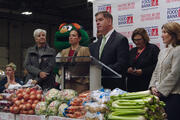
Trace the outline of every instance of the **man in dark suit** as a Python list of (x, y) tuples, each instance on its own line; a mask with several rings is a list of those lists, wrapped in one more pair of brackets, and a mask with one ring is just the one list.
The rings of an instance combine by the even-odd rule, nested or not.
[[(118, 78), (113, 79), (109, 76), (116, 76), (112, 72), (105, 68), (102, 68), (102, 84), (104, 88), (108, 88), (112, 89), (117, 88), (125, 89), (125, 74), (127, 70), (128, 65), (129, 53), (129, 46), (127, 38), (125, 37), (121, 34), (115, 31), (113, 27), (113, 18), (111, 14), (109, 12), (105, 11), (102, 11), (95, 14), (96, 20), (97, 29), (102, 35), (103, 36), (99, 38), (97, 42), (93, 43), (89, 46), (90, 50), (92, 56), (99, 60), (118, 73), (122, 75), (122, 79)], [(103, 78), (103, 76), (108, 76), (110, 77), (108, 78)]]

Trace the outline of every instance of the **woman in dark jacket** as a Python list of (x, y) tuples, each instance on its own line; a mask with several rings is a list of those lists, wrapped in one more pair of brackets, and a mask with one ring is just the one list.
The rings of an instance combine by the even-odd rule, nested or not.
[(143, 28), (138, 28), (133, 31), (132, 38), (133, 41), (136, 46), (130, 50), (130, 55), (128, 71), (128, 82), (128, 91), (133, 92), (147, 90), (152, 74), (157, 62), (158, 55), (160, 50), (159, 49), (156, 45), (149, 43), (149, 37), (145, 29)]
[(36, 81), (34, 82), (38, 84), (42, 87), (43, 91), (45, 89), (50, 89), (54, 87), (54, 80), (53, 69), (55, 65), (55, 55), (56, 53), (54, 49), (49, 47), (47, 43), (46, 42), (46, 31), (42, 29), (36, 29), (34, 32), (34, 37), (36, 44), (35, 46), (29, 48), (27, 52), (24, 64), (26, 69), (28, 73), (26, 80), (32, 79)]

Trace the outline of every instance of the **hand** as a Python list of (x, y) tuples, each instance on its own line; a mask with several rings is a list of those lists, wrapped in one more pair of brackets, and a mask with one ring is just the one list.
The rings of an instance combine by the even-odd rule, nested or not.
[(39, 74), (40, 78), (44, 79), (45, 77), (46, 79), (47, 75), (49, 75), (49, 73), (44, 72), (40, 72)]
[(31, 84), (35, 84), (33, 85), (37, 84), (37, 81), (36, 80), (32, 80)]
[(10, 75), (8, 74), (6, 75), (7, 79), (7, 83), (10, 83)]
[(160, 97), (160, 93), (158, 91), (156, 87), (151, 87), (151, 91), (153, 95)]
[(135, 70), (134, 71), (135, 75), (137, 76), (141, 76), (142, 74), (142, 69), (137, 69)]
[(133, 68), (131, 67), (129, 67), (127, 72), (131, 74), (135, 73), (134, 72)]

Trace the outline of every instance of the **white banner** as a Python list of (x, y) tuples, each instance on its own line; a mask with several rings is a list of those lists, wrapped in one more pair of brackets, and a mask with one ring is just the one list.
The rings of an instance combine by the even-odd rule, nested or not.
[(93, 30), (94, 36), (96, 36), (96, 32), (95, 13), (99, 11), (106, 11), (110, 12), (113, 16), (113, 25), (116, 30), (128, 38), (130, 46), (130, 48), (134, 47), (134, 45), (131, 39), (131, 37), (133, 30), (137, 28), (142, 27), (146, 29), (150, 38), (150, 42), (156, 44), (159, 48), (164, 48), (164, 45), (161, 38), (161, 29), (162, 25), (170, 21), (175, 21), (179, 23), (180, 23), (180, 0), (96, 0), (93, 4), (93, 22), (94, 22), (93, 26)]

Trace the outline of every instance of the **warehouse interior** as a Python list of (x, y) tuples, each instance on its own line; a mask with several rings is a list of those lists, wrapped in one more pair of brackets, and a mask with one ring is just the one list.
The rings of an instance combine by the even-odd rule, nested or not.
[[(0, 69), (4, 69), (5, 65), (10, 62), (14, 62), (17, 66), (16, 76), (23, 77), (23, 72), (24, 68), (23, 67), (24, 57), (26, 53), (27, 48), (34, 45), (33, 33), (34, 29), (41, 28), (47, 30), (47, 40), (50, 46), (53, 47), (54, 37), (55, 32), (57, 31), (60, 24), (64, 22), (75, 22), (80, 24), (88, 33), (90, 38), (92, 37), (93, 16), (92, 15), (92, 3), (85, 0), (35, 0), (37, 1), (29, 0), (0, 0), (0, 56)], [(30, 15), (26, 15), (20, 14), (25, 11), (29, 11), (33, 13)]]

